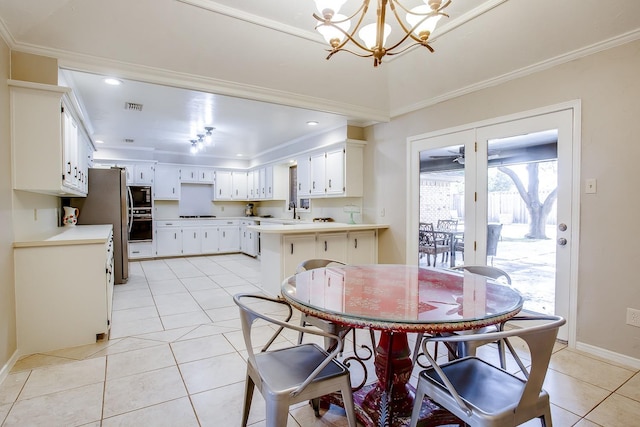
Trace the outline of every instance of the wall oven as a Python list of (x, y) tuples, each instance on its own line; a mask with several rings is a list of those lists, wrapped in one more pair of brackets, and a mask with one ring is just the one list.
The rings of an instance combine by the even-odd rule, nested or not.
[(153, 241), (153, 214), (151, 186), (128, 186), (129, 204), (129, 234), (128, 241), (133, 242)]

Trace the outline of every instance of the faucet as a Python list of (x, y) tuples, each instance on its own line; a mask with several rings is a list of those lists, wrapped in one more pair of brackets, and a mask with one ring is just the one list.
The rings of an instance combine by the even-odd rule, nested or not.
[(296, 217), (296, 205), (294, 201), (290, 202), (289, 207), (291, 209), (293, 209), (293, 218), (295, 221)]

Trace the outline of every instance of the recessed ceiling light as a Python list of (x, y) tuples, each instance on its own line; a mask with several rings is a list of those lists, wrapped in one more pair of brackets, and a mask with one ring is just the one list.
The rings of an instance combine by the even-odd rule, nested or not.
[(95, 143), (98, 144), (102, 144), (105, 142), (102, 140), (95, 140)]
[(118, 79), (114, 78), (105, 78), (103, 81), (107, 84), (117, 86), (122, 84), (122, 81)]
[(319, 124), (319, 122), (315, 121), (309, 121), (306, 123), (310, 126), (315, 126)]
[(240, 157), (244, 156), (243, 155), (242, 153), (239, 153), (235, 156)]

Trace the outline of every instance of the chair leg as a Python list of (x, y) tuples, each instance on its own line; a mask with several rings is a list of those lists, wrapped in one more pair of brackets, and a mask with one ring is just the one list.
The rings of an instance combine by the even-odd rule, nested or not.
[(425, 394), (423, 389), (420, 386), (420, 380), (419, 378), (417, 388), (415, 394), (415, 398), (410, 421), (409, 427), (416, 427), (420, 414), (421, 409)]
[(412, 366), (415, 366), (419, 353), (420, 353), (421, 345), (424, 335), (423, 333), (417, 333), (416, 338), (416, 342), (414, 348), (414, 350), (412, 356)]
[[(300, 326), (303, 327), (307, 326), (306, 325), (306, 320), (305, 322), (306, 316), (305, 314), (301, 314), (300, 322)], [(299, 332), (298, 337), (298, 345), (300, 345), (302, 343), (303, 337), (304, 332)]]
[(355, 414), (355, 410), (353, 398), (349, 376), (345, 376), (345, 385), (341, 388), (341, 392), (345, 411), (347, 416), (348, 424), (349, 427), (357, 427), (357, 422)]
[(310, 403), (314, 411), (314, 414), (316, 418), (320, 418), (320, 398), (315, 398), (310, 400)]
[(544, 414), (542, 416), (538, 417), (540, 419), (542, 427), (552, 427), (552, 420), (550, 407), (548, 406), (545, 410)]
[(246, 427), (250, 410), (252, 399), (254, 389), (255, 385), (252, 379), (247, 375), (245, 383), (245, 391), (243, 411), (243, 415), (241, 427)]
[(266, 427), (287, 427), (287, 424), (289, 412), (289, 406), (287, 400), (279, 399), (266, 399)]

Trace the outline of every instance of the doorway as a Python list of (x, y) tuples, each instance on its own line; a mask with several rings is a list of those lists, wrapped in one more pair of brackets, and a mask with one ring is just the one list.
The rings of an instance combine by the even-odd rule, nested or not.
[[(577, 288), (577, 261), (579, 208), (579, 131), (579, 102), (547, 110), (521, 114), (409, 139), (410, 173), (420, 179), (410, 178), (411, 206), (415, 206), (408, 219), (408, 235), (416, 237), (419, 223), (438, 221), (445, 218), (457, 221), (459, 236), (450, 254), (436, 256), (435, 268), (448, 268), (453, 265), (470, 264), (493, 265), (510, 273), (514, 286), (524, 295), (526, 311), (561, 315), (569, 321), (558, 336), (571, 344), (575, 342), (575, 304)], [(416, 243), (408, 243), (407, 261), (426, 265), (424, 254), (420, 254)]]

